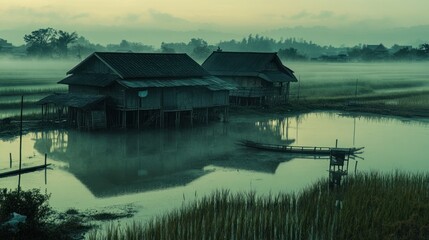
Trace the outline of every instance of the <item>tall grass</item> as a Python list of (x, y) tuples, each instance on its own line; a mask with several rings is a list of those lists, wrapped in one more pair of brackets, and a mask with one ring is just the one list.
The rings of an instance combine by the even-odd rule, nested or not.
[(321, 180), (297, 194), (289, 194), (281, 193), (277, 195), (265, 196), (258, 196), (254, 193), (231, 193), (227, 190), (218, 191), (193, 203), (154, 219), (143, 225), (134, 224), (122, 227), (118, 226), (111, 226), (102, 234), (98, 232), (89, 235), (89, 239), (241, 239), (429, 239), (429, 174), (410, 174), (398, 172), (384, 175), (373, 172), (350, 177), (342, 189), (329, 190), (327, 180)]
[(298, 98), (298, 91), (300, 99), (312, 99), (324, 97), (345, 97), (354, 96), (356, 92), (358, 96), (367, 95), (376, 95), (390, 93), (399, 93), (414, 92), (418, 90), (429, 90), (429, 83), (426, 81), (412, 81), (408, 80), (396, 81), (391, 80), (385, 81), (368, 81), (370, 80), (356, 82), (356, 80), (345, 80), (343, 81), (314, 81), (291, 84), (291, 98), (293, 99)]

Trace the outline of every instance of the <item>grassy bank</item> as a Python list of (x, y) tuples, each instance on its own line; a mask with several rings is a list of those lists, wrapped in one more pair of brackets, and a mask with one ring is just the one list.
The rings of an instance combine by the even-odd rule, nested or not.
[(282, 108), (294, 111), (307, 110), (313, 111), (316, 110), (332, 110), (356, 112), (380, 114), (387, 115), (407, 117), (429, 117), (429, 91), (415, 91), (411, 92), (384, 93), (378, 94), (371, 94), (356, 96), (317, 97), (300, 100), (291, 100), (288, 104), (274, 108), (278, 111)]
[(348, 178), (343, 189), (329, 190), (327, 180), (322, 180), (297, 194), (286, 194), (282, 193), (274, 196), (259, 197), (252, 193), (232, 194), (226, 190), (216, 192), (182, 208), (154, 219), (148, 223), (123, 226), (112, 225), (102, 232), (91, 232), (88, 238), (92, 240), (101, 239), (278, 239), (429, 239), (429, 191), (427, 187), (429, 180), (429, 174), (415, 174), (395, 173), (389, 174), (367, 173)]

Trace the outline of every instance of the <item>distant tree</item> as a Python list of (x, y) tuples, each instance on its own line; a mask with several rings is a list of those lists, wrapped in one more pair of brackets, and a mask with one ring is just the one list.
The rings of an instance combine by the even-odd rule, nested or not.
[(119, 44), (108, 44), (106, 47), (108, 51), (120, 51), (125, 52), (123, 51), (142, 52), (153, 52), (154, 50), (154, 48), (152, 46), (146, 45), (142, 43), (136, 42), (131, 42), (126, 40), (122, 40)]
[(192, 38), (188, 44), (188, 45), (192, 50), (192, 54), (195, 58), (199, 59), (203, 59), (208, 57), (210, 55), (211, 51), (211, 50), (208, 45), (208, 43), (204, 40), (200, 38)]
[(79, 36), (74, 42), (70, 44), (69, 53), (69, 55), (75, 56), (79, 59), (81, 59), (91, 54), (96, 51), (106, 51), (106, 47), (103, 46), (99, 44), (94, 44), (89, 41), (89, 40), (82, 36)]
[(0, 38), (0, 47), (10, 47), (14, 46), (10, 43), (8, 43), (8, 41), (4, 39)]
[(352, 59), (356, 59), (360, 60), (362, 56), (363, 52), (362, 51), (362, 47), (360, 46), (356, 46), (352, 48), (349, 48), (347, 51), (347, 55)]
[(425, 53), (429, 54), (429, 43), (425, 43), (420, 45), (420, 50), (424, 51)]
[(42, 57), (45, 56), (50, 56), (54, 53), (57, 34), (58, 34), (56, 30), (52, 28), (42, 28), (44, 29), (40, 29), (30, 32), (32, 33), (24, 36), (24, 41), (26, 42), (27, 48), (27, 52), (29, 55)]
[(393, 54), (393, 58), (399, 60), (409, 59), (412, 58), (412, 50), (410, 48), (406, 47), (400, 49), (394, 53)]
[(164, 42), (162, 42), (161, 45), (161, 52), (166, 53), (174, 53), (176, 52), (174, 48), (170, 46), (171, 45)]
[(278, 51), (278, 55), (280, 58), (292, 60), (305, 60), (306, 58), (307, 57), (303, 55), (298, 53), (298, 50), (294, 48), (289, 48), (287, 49), (279, 49)]
[(69, 33), (61, 30), (59, 30), (58, 33), (58, 39), (56, 39), (56, 45), (61, 56), (67, 57), (68, 55), (68, 45), (74, 42), (78, 39), (78, 36), (76, 32)]

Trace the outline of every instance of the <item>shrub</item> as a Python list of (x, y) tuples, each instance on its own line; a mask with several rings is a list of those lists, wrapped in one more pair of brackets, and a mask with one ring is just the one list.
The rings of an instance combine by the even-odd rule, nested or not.
[(51, 211), (51, 207), (49, 206), (48, 202), (50, 195), (40, 193), (40, 189), (35, 189), (24, 191), (15, 190), (11, 190), (3, 189), (0, 193), (0, 223), (8, 220), (11, 213), (15, 212), (23, 215), (27, 216), (28, 223), (32, 224), (36, 224), (44, 221), (49, 215)]

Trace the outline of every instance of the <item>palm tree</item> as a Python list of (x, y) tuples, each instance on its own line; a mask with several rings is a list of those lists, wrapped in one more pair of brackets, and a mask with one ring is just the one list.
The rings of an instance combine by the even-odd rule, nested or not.
[(68, 53), (68, 46), (71, 42), (72, 43), (78, 39), (78, 36), (76, 32), (69, 33), (61, 30), (58, 33), (59, 36), (57, 40), (57, 47), (61, 55), (62, 55), (65, 57), (67, 57)]

